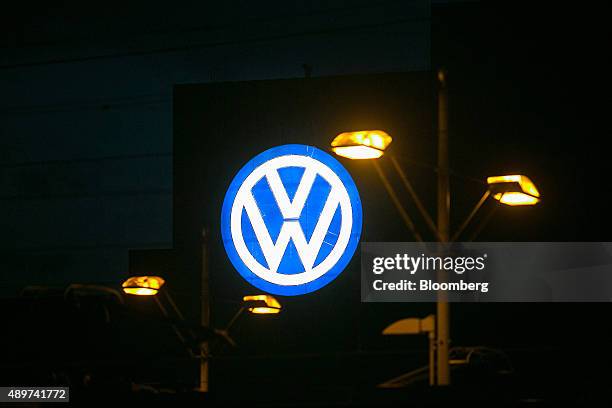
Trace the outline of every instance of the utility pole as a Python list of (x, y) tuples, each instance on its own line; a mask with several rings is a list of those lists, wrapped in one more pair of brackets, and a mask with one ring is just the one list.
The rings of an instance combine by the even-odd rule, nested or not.
[[(440, 68), (437, 73), (438, 97), (438, 124), (437, 128), (438, 142), (438, 191), (437, 220), (440, 243), (449, 242), (450, 205), (449, 160), (448, 131), (448, 99), (446, 83), (446, 72)], [(437, 302), (437, 339), (436, 343), (437, 357), (437, 385), (442, 386), (450, 384), (449, 347), (450, 332), (449, 321), (449, 314), (450, 310), (446, 291), (439, 291)], [(439, 273), (439, 281), (447, 280), (446, 273), (443, 269)]]
[[(204, 327), (210, 327), (210, 297), (209, 278), (208, 247), (208, 232), (205, 227), (202, 231), (201, 254), (202, 257), (201, 262), (201, 325)], [(200, 367), (199, 386), (198, 391), (205, 393), (209, 392), (209, 363), (210, 349), (208, 341), (203, 341), (200, 346)]]

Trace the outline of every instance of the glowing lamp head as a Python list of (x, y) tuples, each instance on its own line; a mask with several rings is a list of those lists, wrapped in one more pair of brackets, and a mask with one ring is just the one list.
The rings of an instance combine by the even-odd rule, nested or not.
[(156, 295), (163, 285), (164, 285), (165, 281), (164, 279), (158, 276), (137, 276), (128, 278), (122, 285), (123, 290), (126, 294), (144, 296), (149, 296)]
[(255, 314), (276, 314), (280, 313), (281, 309), (281, 305), (273, 296), (269, 295), (250, 295), (242, 297), (248, 312)]
[(386, 132), (379, 130), (367, 130), (365, 131), (344, 132), (335, 137), (331, 144), (332, 150), (337, 155), (351, 159), (375, 159), (381, 157), (393, 139)]
[(514, 206), (536, 205), (540, 200), (540, 194), (536, 187), (528, 177), (521, 175), (507, 175), (503, 176), (495, 176), (486, 178), (493, 198), (506, 205)]

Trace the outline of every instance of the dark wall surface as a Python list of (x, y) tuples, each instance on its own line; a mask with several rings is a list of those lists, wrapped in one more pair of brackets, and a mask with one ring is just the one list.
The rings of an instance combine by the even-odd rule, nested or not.
[[(327, 151), (332, 137), (343, 131), (359, 129), (384, 129), (395, 138), (389, 151), (398, 157), (428, 208), (434, 209), (435, 181), (434, 83), (431, 72), (179, 86), (174, 89), (174, 240), (178, 267), (172, 277), (173, 287), (186, 311), (197, 319), (199, 311), (199, 288), (201, 265), (201, 229), (207, 228), (213, 324), (222, 327), (236, 309), (241, 295), (261, 292), (242, 279), (229, 262), (220, 237), (220, 213), (225, 192), (236, 172), (253, 156), (273, 146), (290, 143), (306, 143)], [(244, 319), (236, 334), (240, 347), (227, 355), (263, 359), (229, 362), (218, 359), (214, 378), (222, 384), (249, 361), (263, 361), (255, 377), (241, 376), (244, 385), (272, 381), (278, 370), (285, 372), (282, 380), (292, 384), (304, 382), (312, 386), (331, 382), (351, 385), (382, 381), (387, 374), (417, 367), (426, 358), (424, 338), (385, 339), (379, 334), (385, 326), (399, 318), (433, 314), (434, 304), (360, 304), (359, 254), (334, 282), (314, 293), (293, 297), (279, 297), (285, 311), (275, 318)], [(553, 241), (559, 239), (589, 240), (592, 224), (583, 224), (579, 217), (595, 217), (590, 206), (578, 201), (565, 201), (557, 189), (567, 170), (554, 158), (540, 155), (557, 135), (540, 134), (537, 142), (529, 129), (510, 138), (493, 136), (484, 130), (467, 134), (463, 122), (455, 121), (457, 128), (452, 128), (453, 198), (453, 225), (458, 225), (484, 191), (486, 175), (522, 172), (533, 177), (545, 197), (541, 205), (529, 208), (498, 207), (494, 201), (487, 202), (476, 223), (491, 217), (477, 239), (495, 241)], [(554, 357), (585, 341), (578, 332), (567, 332), (565, 319), (580, 319), (595, 325), (597, 305), (575, 304), (464, 304), (452, 306), (453, 345), (490, 345), (516, 351), (518, 363), (533, 368), (533, 352), (544, 365), (537, 369), (550, 370), (550, 360), (568, 366), (586, 364), (582, 357), (562, 363)], [(369, 162), (341, 159), (358, 186), (364, 210), (363, 241), (411, 241), (415, 238), (406, 230)], [(458, 86), (452, 87), (453, 107), (473, 96), (459, 92)], [(395, 349), (414, 352), (396, 360), (385, 354)], [(372, 372), (354, 371), (353, 364), (372, 364)], [(589, 183), (576, 184), (577, 196), (588, 193)], [(506, 103), (522, 121), (521, 104)], [(487, 110), (499, 120), (509, 110)], [(391, 176), (392, 168), (384, 156), (380, 163)], [(603, 327), (598, 341), (607, 342), (609, 331)], [(508, 89), (489, 90), (502, 100)], [(291, 364), (303, 364), (303, 370), (291, 371)], [(325, 373), (310, 382), (313, 371)], [(399, 188), (399, 180), (393, 175), (390, 180)], [(345, 358), (338, 367), (329, 362)], [(427, 237), (422, 220), (417, 225)], [(564, 226), (562, 235), (558, 234), (560, 223)], [(477, 107), (488, 109), (487, 101)], [(403, 201), (409, 202), (408, 196), (402, 192)]]
[[(177, 86), (174, 97), (174, 124), (175, 247), (181, 265), (174, 279), (179, 280), (195, 295), (200, 271), (200, 236), (202, 228), (209, 228), (212, 290), (216, 299), (239, 299), (240, 295), (253, 291), (234, 270), (225, 255), (220, 236), (220, 219), (221, 207), (227, 187), (238, 170), (253, 156), (273, 146), (292, 143), (310, 144), (326, 151), (332, 138), (340, 132), (352, 129), (385, 129), (392, 134), (406, 136), (397, 138), (397, 149), (404, 149), (409, 160), (433, 155), (431, 106), (432, 102), (430, 74), (421, 73), (317, 78), (290, 80), (227, 83), (213, 85)], [(351, 162), (346, 164), (361, 191), (364, 210), (363, 240), (382, 240), (389, 224), (381, 225), (394, 216), (392, 204), (381, 198), (385, 192), (375, 177), (370, 162)], [(336, 284), (310, 295), (292, 298), (286, 301), (302, 303), (313, 319), (321, 320), (322, 299), (333, 300), (326, 307), (334, 306), (334, 300), (347, 299), (351, 304), (358, 296), (358, 262), (354, 262)], [(396, 237), (406, 236), (400, 225), (395, 224)], [(330, 330), (339, 330), (335, 323), (330, 323)], [(335, 321), (330, 315), (325, 321)]]
[[(213, 326), (223, 327), (238, 307), (242, 296), (261, 292), (248, 284), (234, 269), (226, 255), (222, 244), (220, 226), (221, 208), (227, 187), (238, 170), (253, 156), (273, 146), (292, 143), (308, 144), (327, 151), (332, 138), (340, 132), (353, 129), (384, 129), (396, 136), (395, 149), (404, 153), (407, 160), (419, 161), (434, 154), (432, 127), (432, 81), (429, 72), (317, 78), (291, 80), (241, 82), (205, 85), (176, 86), (174, 97), (174, 238), (177, 268), (170, 278), (173, 289), (186, 312), (196, 318), (199, 314), (199, 289), (201, 261), (201, 229), (207, 228)], [(359, 257), (357, 254), (346, 269), (335, 281), (316, 292), (301, 296), (279, 297), (284, 312), (270, 319), (246, 316), (236, 330), (240, 347), (227, 356), (271, 356), (294, 355), (290, 360), (281, 360), (280, 365), (291, 364), (292, 359), (302, 355), (326, 353), (353, 353), (377, 345), (362, 336), (375, 338), (392, 317), (387, 313), (382, 320), (375, 318), (379, 305), (360, 305)], [(343, 161), (360, 190), (364, 216), (362, 240), (413, 239), (397, 220), (393, 207), (376, 177), (371, 162)], [(322, 385), (329, 381), (330, 372), (308, 380), (318, 370), (326, 371), (327, 360), (323, 357), (322, 366), (309, 366), (286, 375), (289, 382), (311, 381), (309, 386)], [(263, 381), (270, 381), (277, 363), (266, 364), (254, 375)], [(220, 363), (212, 381), (227, 384), (224, 378), (233, 371)], [(426, 314), (430, 305), (410, 306), (412, 313)], [(245, 374), (239, 380), (242, 384), (259, 381)]]
[(428, 1), (326, 1), (304, 2), (270, 1), (181, 1), (176, 3), (135, 1), (120, 4), (69, 1), (49, 2), (37, 1), (7, 5), (0, 15), (0, 246), (0, 295), (13, 295), (29, 284), (64, 285), (73, 282), (119, 282), (128, 274), (128, 249), (172, 248), (172, 88), (173, 84), (298, 77), (305, 76), (305, 63), (313, 76), (424, 69), (429, 65), (430, 5)]
[[(598, 59), (602, 48), (599, 27), (566, 29), (561, 22), (570, 18), (571, 10), (560, 8), (564, 19), (548, 21), (546, 8), (450, 4), (434, 8), (432, 65), (448, 68), (450, 104), (452, 188), (452, 226), (457, 227), (483, 192), (485, 176), (512, 173), (526, 174), (533, 179), (543, 195), (542, 203), (532, 208), (498, 207), (476, 239), (482, 241), (604, 241), (609, 239), (608, 184), (599, 176), (607, 172), (608, 155), (602, 131), (601, 100), (590, 62)], [(211, 86), (182, 86), (175, 88), (174, 243), (184, 265), (182, 282), (186, 307), (197, 312), (197, 282), (199, 271), (199, 233), (204, 225), (211, 227), (211, 277), (214, 296), (212, 317), (218, 324), (232, 314), (224, 303), (252, 290), (233, 269), (222, 248), (218, 223), (223, 195), (235, 172), (250, 158), (269, 147), (286, 143), (306, 143), (325, 149), (339, 131), (380, 127), (395, 137), (390, 151), (398, 155), (427, 207), (434, 210), (435, 191), (434, 86), (430, 72), (344, 78), (219, 84)], [(389, 373), (400, 374), (425, 362), (425, 340), (417, 338), (386, 339), (378, 334), (386, 324), (402, 317), (423, 316), (434, 311), (434, 305), (359, 304), (358, 255), (344, 273), (327, 287), (301, 298), (281, 298), (286, 312), (274, 320), (245, 320), (238, 336), (241, 340), (240, 351), (254, 364), (261, 362), (262, 372), (240, 377), (243, 385), (274, 381), (280, 371), (284, 384), (347, 385), (376, 382)], [(506, 350), (533, 389), (558, 395), (561, 384), (568, 394), (599, 389), (607, 377), (601, 373), (612, 358), (607, 346), (612, 334), (600, 317), (610, 309), (607, 304), (476, 304), (452, 306), (452, 345), (488, 345)], [(365, 221), (362, 240), (381, 241), (412, 240), (367, 163), (342, 161), (356, 181), (363, 200)], [(245, 362), (226, 363), (218, 362), (217, 381), (224, 384)], [(577, 322), (596, 331), (594, 337), (570, 325)], [(495, 207), (489, 202), (478, 221)], [(383, 168), (392, 170), (383, 157)], [(375, 353), (384, 349), (387, 357)]]

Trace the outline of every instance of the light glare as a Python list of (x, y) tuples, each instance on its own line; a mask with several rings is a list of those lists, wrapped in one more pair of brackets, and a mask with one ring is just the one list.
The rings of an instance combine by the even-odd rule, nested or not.
[(123, 289), (126, 294), (144, 296), (148, 296), (155, 295), (159, 292), (158, 291), (157, 289), (145, 288), (123, 288)]
[(530, 195), (519, 192), (508, 192), (504, 193), (498, 193), (493, 197), (504, 204), (512, 206), (531, 205), (537, 204), (539, 201), (539, 199)]
[(333, 152), (340, 156), (355, 160), (364, 159), (377, 159), (383, 155), (383, 151), (371, 147), (365, 146), (346, 146), (342, 147), (336, 147), (332, 148)]
[(257, 314), (276, 314), (280, 313), (280, 309), (276, 308), (266, 307), (253, 307), (255, 308), (250, 308), (248, 309), (250, 313)]

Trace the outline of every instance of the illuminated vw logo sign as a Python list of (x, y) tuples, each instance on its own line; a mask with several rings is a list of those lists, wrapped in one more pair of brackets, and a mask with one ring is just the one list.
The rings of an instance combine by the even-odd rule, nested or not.
[(362, 216), (361, 204), (355, 184), (348, 173), (337, 160), (319, 149), (304, 145), (284, 145), (267, 150), (249, 161), (234, 178), (225, 197), (222, 210), (222, 235), (225, 248), (232, 263), (241, 275), (253, 285), (267, 292), (282, 295), (297, 295), (312, 292), (324, 286), (334, 279), (348, 264), (357, 246), (361, 232)]

